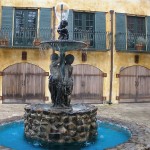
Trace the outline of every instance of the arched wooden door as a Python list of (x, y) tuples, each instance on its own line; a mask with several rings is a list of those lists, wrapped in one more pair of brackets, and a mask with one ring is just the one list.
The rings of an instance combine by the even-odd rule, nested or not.
[(79, 64), (81, 65), (77, 65), (73, 66), (73, 77), (74, 83), (72, 95), (72, 103), (78, 103), (76, 102), (85, 103), (102, 103), (103, 97), (103, 75), (104, 75), (102, 71), (97, 68), (93, 66), (89, 65)]
[(2, 86), (2, 91), (3, 103), (32, 103), (41, 102), (44, 100), (45, 96), (45, 74), (44, 70), (37, 66), (32, 64), (26, 63), (18, 63), (8, 67), (3, 71)]
[(120, 102), (150, 102), (150, 70), (144, 67), (140, 66), (131, 66), (126, 68), (121, 71), (120, 72), (120, 93), (119, 91)]

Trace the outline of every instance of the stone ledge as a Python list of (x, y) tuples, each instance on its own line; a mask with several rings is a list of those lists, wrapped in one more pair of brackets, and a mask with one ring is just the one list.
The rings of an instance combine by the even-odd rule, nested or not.
[(12, 150), (9, 148), (5, 148), (7, 147), (0, 146), (0, 150)]
[(15, 116), (10, 118), (4, 119), (0, 119), (0, 125), (5, 123), (9, 123), (15, 121), (23, 119), (23, 116)]

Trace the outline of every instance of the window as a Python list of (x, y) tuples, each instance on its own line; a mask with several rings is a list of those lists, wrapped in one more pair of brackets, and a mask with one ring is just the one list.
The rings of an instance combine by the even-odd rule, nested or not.
[[(8, 42), (7, 48), (8, 47), (14, 47), (12, 46), (18, 47), (22, 46), (27, 48), (35, 46), (33, 43), (34, 38), (37, 38), (37, 40), (47, 40), (51, 39), (52, 35), (51, 24), (51, 15), (52, 9), (50, 8), (39, 8), (38, 10), (33, 8), (34, 9), (23, 9), (19, 8), (15, 9), (15, 14), (14, 12), (14, 8), (9, 6), (3, 6), (2, 9), (2, 18), (0, 34), (1, 37), (1, 35), (7, 38)], [(37, 22), (38, 19), (36, 18), (39, 18), (39, 22)], [(38, 30), (37, 28), (38, 25)]]
[(29, 10), (21, 9), (17, 9), (15, 10), (14, 25), (14, 42), (13, 40), (14, 46), (31, 46), (33, 42), (33, 40), (36, 35), (37, 29), (36, 30), (37, 26), (37, 10)]
[(95, 22), (95, 14), (93, 13), (88, 13), (78, 12), (74, 12), (74, 40), (82, 40), (89, 41), (90, 47), (94, 47), (94, 32), (95, 28), (94, 30)]
[(138, 37), (141, 37), (145, 39), (146, 37), (145, 17), (139, 17), (131, 16), (127, 16), (127, 36), (128, 34), (127, 41), (128, 39), (127, 45), (128, 49), (135, 49), (135, 44)]

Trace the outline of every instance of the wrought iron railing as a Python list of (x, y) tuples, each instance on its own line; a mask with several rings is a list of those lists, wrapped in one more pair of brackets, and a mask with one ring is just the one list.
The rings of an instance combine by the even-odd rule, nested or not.
[(12, 43), (11, 39), (12, 33), (12, 29), (10, 28), (4, 28), (6, 29), (1, 29), (0, 32), (0, 46), (8, 46), (11, 41)]
[(93, 31), (77, 30), (79, 31), (74, 31), (73, 34), (73, 39), (75, 40), (87, 42), (88, 46), (88, 49), (103, 50), (108, 50), (110, 49), (111, 35), (109, 32), (97, 32)]
[[(4, 29), (0, 29), (0, 47), (29, 47), (34, 48), (38, 46), (42, 40), (47, 41), (51, 39), (55, 36), (52, 35), (53, 31), (49, 28), (36, 29), (32, 28), (22, 28), (16, 29), (6, 28), (2, 28)], [(69, 38), (72, 40), (82, 41), (87, 42), (88, 46), (87, 50), (101, 50), (101, 51), (110, 49), (111, 41), (111, 33), (107, 32), (101, 32), (89, 31), (81, 30), (77, 30), (75, 31), (69, 32)], [(144, 40), (145, 44), (142, 48), (142, 52), (150, 52), (150, 34), (134, 33), (117, 33), (115, 37), (115, 41), (116, 50), (121, 51), (136, 51), (137, 53), (137, 40), (140, 38)]]
[[(44, 28), (40, 29), (34, 28), (18, 28), (14, 29), (8, 28), (4, 28), (0, 29), (0, 47), (31, 47), (33, 48), (39, 45), (40, 42), (44, 40), (46, 41), (51, 39), (52, 32), (50, 28)], [(7, 43), (6, 43), (2, 41), (7, 41)]]
[[(20, 28), (16, 29), (4, 28), (0, 30), (0, 47), (37, 47), (41, 41), (47, 41), (51, 39), (55, 36), (52, 35), (53, 31), (49, 28), (42, 28), (37, 29), (33, 28)], [(110, 45), (111, 35), (109, 32), (98, 32), (81, 30), (79, 31), (69, 32), (69, 39), (74, 40), (87, 42), (88, 46), (87, 50), (108, 50), (110, 49)], [(5, 42), (3, 41), (7, 41), (8, 42)]]
[[(116, 49), (116, 50), (121, 51), (134, 51), (141, 50), (143, 52), (150, 52), (150, 36), (149, 34), (137, 33), (118, 33), (118, 35), (117, 33), (115, 37), (116, 43), (115, 41)], [(140, 48), (139, 49), (139, 44), (142, 47)]]

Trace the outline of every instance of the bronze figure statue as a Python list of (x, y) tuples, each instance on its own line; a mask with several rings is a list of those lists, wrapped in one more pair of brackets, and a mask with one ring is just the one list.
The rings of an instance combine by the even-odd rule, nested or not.
[(61, 57), (58, 56), (58, 54), (54, 53), (51, 55), (51, 59), (50, 72), (51, 74), (49, 78), (49, 90), (51, 94), (51, 99), (54, 107), (69, 107), (70, 105), (71, 98), (71, 94), (73, 89), (73, 80), (72, 75), (73, 67), (70, 65), (72, 64), (74, 60), (74, 56), (70, 54), (66, 55), (65, 58), (65, 64), (63, 70), (64, 68), (64, 73), (62, 76), (61, 60), (62, 62)]
[(71, 99), (71, 95), (73, 88), (73, 80), (72, 76), (73, 68), (71, 65), (72, 64), (74, 60), (74, 56), (70, 54), (68, 54), (67, 56), (66, 54), (65, 61), (65, 70), (64, 85), (65, 91), (64, 96), (65, 94), (64, 100), (65, 100), (64, 102), (65, 106), (70, 106)]
[[(74, 60), (74, 56), (70, 54), (69, 54), (65, 56), (65, 53), (61, 51), (60, 56), (54, 52), (51, 56), (50, 74), (51, 74), (49, 78), (49, 90), (51, 94), (51, 98), (53, 105), (53, 107), (70, 107), (71, 95), (73, 88), (73, 80), (72, 75), (73, 67), (70, 65), (72, 64)], [(59, 34), (59, 40), (68, 40), (69, 36), (68, 29), (67, 31), (66, 27), (68, 24), (69, 23), (65, 20), (62, 20), (57, 30), (57, 31)]]
[(58, 54), (55, 53), (51, 55), (51, 59), (50, 72), (51, 75), (49, 77), (49, 90), (51, 94), (51, 99), (53, 104), (56, 105), (56, 104), (55, 100), (56, 102), (57, 92), (57, 86), (60, 79), (60, 69), (59, 62), (60, 64), (60, 59), (58, 55)]
[(69, 34), (67, 29), (65, 28), (69, 25), (68, 24), (67, 20), (62, 20), (60, 23), (59, 27), (58, 27), (57, 31), (59, 34), (59, 35), (58, 39), (61, 40), (68, 40), (69, 38)]

